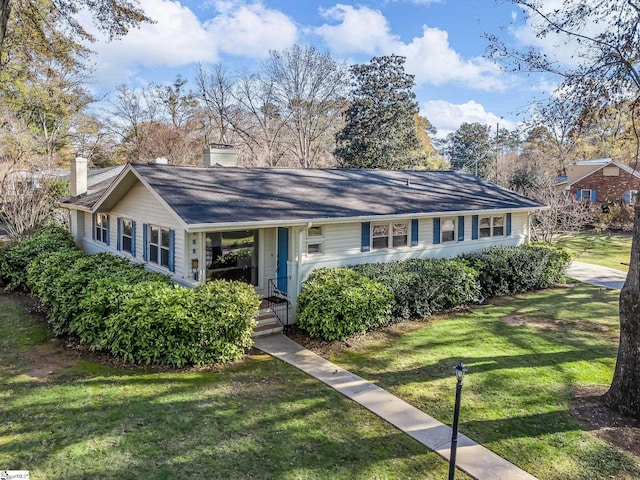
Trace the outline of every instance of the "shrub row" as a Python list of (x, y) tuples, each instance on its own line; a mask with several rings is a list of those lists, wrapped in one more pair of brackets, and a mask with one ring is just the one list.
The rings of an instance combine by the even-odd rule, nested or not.
[(560, 282), (570, 259), (569, 253), (563, 249), (541, 243), (515, 247), (496, 247), (451, 259), (413, 259), (394, 263), (357, 265), (346, 268), (323, 269), (312, 272), (304, 283), (298, 299), (298, 325), (312, 336), (330, 340), (344, 339), (355, 333), (373, 329), (390, 322), (410, 318), (421, 318), (442, 310), (473, 302), (483, 297), (490, 297), (544, 288)]
[(570, 261), (570, 253), (564, 249), (546, 244), (530, 244), (516, 247), (494, 247), (483, 251), (463, 255), (462, 259), (478, 272), (478, 279), (482, 294), (486, 298), (540, 289), (547, 288), (562, 281), (566, 269)]
[[(240, 282), (217, 281), (191, 289), (175, 286), (167, 276), (146, 271), (142, 265), (134, 265), (125, 259), (105, 253), (89, 255), (75, 248), (68, 233), (61, 229), (48, 229), (12, 247), (2, 256), (9, 287), (26, 289), (39, 298), (47, 310), (49, 323), (56, 335), (73, 334), (93, 350), (104, 351), (129, 362), (178, 366), (236, 359), (252, 344), (251, 334), (260, 299), (252, 287)], [(25, 266), (17, 277), (13, 271), (19, 264)], [(38, 251), (37, 242), (45, 246)]]
[(415, 317), (425, 317), (437, 311), (472, 302), (479, 297), (478, 272), (459, 259), (412, 259), (407, 261), (382, 264), (367, 264), (354, 266), (350, 268), (372, 280), (379, 282), (387, 287), (393, 295), (392, 308), (392, 315), (397, 320)]
[(75, 249), (75, 245), (71, 236), (65, 229), (57, 225), (49, 225), (35, 232), (33, 235), (10, 247), (0, 251), (0, 284), (4, 286), (7, 290), (27, 290), (27, 268), (30, 262), (34, 260), (38, 255), (52, 253), (60, 250), (71, 249)]

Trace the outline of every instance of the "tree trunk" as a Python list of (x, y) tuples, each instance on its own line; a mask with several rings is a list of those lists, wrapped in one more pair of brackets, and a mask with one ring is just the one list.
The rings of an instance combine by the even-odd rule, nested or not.
[(640, 419), (640, 204), (635, 206), (634, 225), (629, 271), (624, 285), (621, 291), (619, 303), (620, 325), (620, 342), (613, 380), (610, 388), (603, 398), (608, 406), (624, 415), (631, 416)]

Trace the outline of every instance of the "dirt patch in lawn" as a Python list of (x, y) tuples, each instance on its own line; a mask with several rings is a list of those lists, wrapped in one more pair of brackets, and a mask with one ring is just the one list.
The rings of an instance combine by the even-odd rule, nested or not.
[(617, 331), (606, 325), (591, 321), (567, 320), (557, 320), (541, 317), (522, 316), (514, 315), (509, 315), (501, 318), (501, 321), (509, 325), (524, 326), (536, 329), (553, 330), (565, 329), (568, 327), (574, 330), (584, 332), (601, 334), (606, 336), (610, 336), (617, 339), (618, 335)]
[(569, 403), (570, 412), (574, 418), (587, 427), (594, 435), (631, 453), (640, 458), (640, 421), (621, 415), (607, 407), (602, 400), (602, 395), (607, 391), (607, 387), (601, 386), (582, 387), (575, 392)]

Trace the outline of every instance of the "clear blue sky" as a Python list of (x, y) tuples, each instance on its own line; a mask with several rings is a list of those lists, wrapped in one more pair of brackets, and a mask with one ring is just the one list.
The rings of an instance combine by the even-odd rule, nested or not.
[[(533, 37), (523, 12), (505, 0), (364, 0), (356, 3), (308, 0), (179, 0), (141, 0), (140, 4), (157, 23), (134, 30), (122, 40), (110, 43), (102, 42), (92, 45), (97, 52), (94, 87), (99, 90), (111, 89), (122, 83), (138, 86), (151, 82), (171, 82), (178, 73), (192, 81), (200, 63), (206, 67), (217, 63), (225, 65), (232, 71), (243, 68), (255, 72), (270, 50), (287, 48), (295, 43), (314, 45), (341, 61), (363, 63), (375, 55), (399, 54), (407, 57), (406, 70), (416, 76), (416, 92), (421, 112), (438, 128), (440, 136), (456, 129), (463, 121), (478, 122), (512, 128), (527, 115), (529, 102), (534, 98), (548, 96), (553, 79), (505, 72), (485, 57), (487, 44), (483, 33), (497, 33), (509, 44), (523, 46), (534, 44), (542, 48), (552, 49), (554, 45), (544, 45)], [(550, 5), (562, 0), (546, 0)]]

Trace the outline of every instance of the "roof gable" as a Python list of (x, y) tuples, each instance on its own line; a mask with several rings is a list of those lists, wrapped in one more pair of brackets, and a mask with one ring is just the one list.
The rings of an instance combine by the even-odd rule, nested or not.
[[(589, 171), (578, 178), (574, 179), (567, 183), (566, 189), (570, 189), (573, 185), (597, 172), (598, 172), (609, 166), (615, 166), (636, 177), (640, 179), (640, 172), (633, 168), (620, 162), (616, 161), (612, 159), (600, 159), (592, 161), (594, 165), (598, 165), (597, 167)], [(601, 163), (594, 163), (596, 162), (603, 162)], [(558, 182), (560, 184), (564, 182)]]

